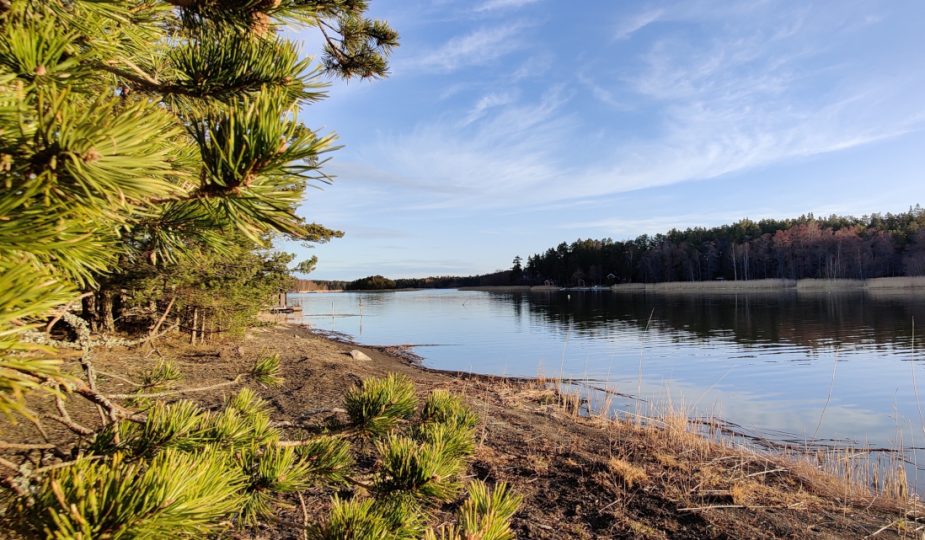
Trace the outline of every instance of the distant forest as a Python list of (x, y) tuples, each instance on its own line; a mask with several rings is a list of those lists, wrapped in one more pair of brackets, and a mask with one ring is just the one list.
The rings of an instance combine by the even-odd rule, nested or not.
[(773, 278), (797, 279), (810, 278), (839, 279), (863, 279), (880, 277), (925, 275), (925, 211), (917, 205), (905, 213), (874, 214), (860, 218), (834, 215), (822, 219), (809, 214), (795, 219), (754, 221), (745, 219), (730, 225), (708, 228), (673, 229), (665, 234), (645, 235), (626, 241), (580, 239), (570, 244), (564, 243), (529, 257), (521, 268), (517, 257), (511, 273), (512, 281), (536, 284), (548, 281), (561, 285), (604, 284), (639, 282), (649, 283), (670, 281), (741, 280)]
[(445, 276), (393, 280), (377, 275), (349, 282), (300, 280), (303, 289), (336, 289), (359, 290), (416, 288), (451, 288), (468, 286), (529, 285), (552, 284), (562, 286), (685, 281), (822, 278), (827, 279), (864, 279), (880, 277), (925, 275), (925, 210), (917, 205), (906, 212), (881, 214), (858, 217), (832, 215), (821, 219), (809, 214), (793, 219), (755, 221), (744, 219), (730, 225), (708, 228), (673, 229), (664, 234), (644, 235), (626, 241), (579, 239), (569, 244), (565, 242), (526, 259), (515, 257), (511, 269), (483, 275), (465, 276)]

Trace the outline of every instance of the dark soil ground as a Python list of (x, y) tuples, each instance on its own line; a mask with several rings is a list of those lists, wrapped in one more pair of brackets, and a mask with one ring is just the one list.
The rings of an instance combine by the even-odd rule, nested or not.
[[(689, 432), (685, 421), (669, 422), (658, 428), (575, 415), (575, 402), (551, 389), (548, 383), (440, 372), (422, 368), (397, 350), (371, 348), (335, 341), (298, 326), (278, 325), (253, 329), (242, 342), (190, 346), (179, 341), (158, 343), (157, 355), (146, 349), (99, 351), (95, 361), (104, 393), (130, 392), (134, 387), (106, 372), (135, 380), (161, 356), (172, 360), (183, 373), (182, 387), (200, 387), (229, 380), (250, 368), (257, 357), (279, 353), (285, 382), (278, 388), (257, 388), (276, 410), (274, 419), (318, 426), (337, 418), (344, 390), (371, 376), (400, 373), (413, 379), (422, 397), (437, 387), (460, 394), (480, 416), (479, 441), (469, 473), (490, 483), (506, 481), (525, 499), (512, 524), (519, 538), (826, 538), (920, 538), (922, 528), (910, 511), (910, 502), (870, 496), (816, 470), (806, 462), (774, 457), (714, 443)], [(247, 534), (258, 538), (299, 538), (303, 515), (297, 500), (289, 500), (275, 521)], [(319, 489), (304, 494), (309, 521), (323, 520), (332, 492)], [(0, 440), (38, 441), (38, 433), (27, 422), (12, 426), (2, 422)], [(183, 394), (211, 408), (238, 388), (233, 385), (211, 391)], [(92, 422), (95, 410), (75, 411), (75, 419)], [(356, 361), (349, 354), (352, 349), (365, 352), (371, 361)], [(52, 439), (69, 437), (66, 431), (51, 430)], [(288, 432), (290, 439), (305, 435), (305, 430)], [(450, 507), (436, 517), (451, 519)]]

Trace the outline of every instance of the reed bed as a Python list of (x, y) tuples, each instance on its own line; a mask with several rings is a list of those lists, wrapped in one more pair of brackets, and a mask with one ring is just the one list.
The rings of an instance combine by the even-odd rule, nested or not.
[(614, 406), (616, 398), (625, 395), (612, 388), (589, 388), (571, 381), (538, 376), (534, 382), (506, 388), (524, 400), (538, 404), (569, 420), (593, 425), (609, 432), (614, 441), (644, 441), (643, 447), (624, 449), (616, 442), (608, 463), (612, 474), (628, 488), (655, 481), (683, 504), (678, 511), (695, 512), (726, 508), (831, 509), (832, 503), (844, 507), (877, 508), (898, 516), (891, 529), (910, 527), (907, 532), (922, 533), (925, 528), (919, 521), (925, 510), (910, 487), (905, 467), (909, 460), (901, 448), (895, 450), (845, 447), (819, 447), (806, 443), (802, 447), (740, 433), (718, 417), (695, 417), (689, 404), (668, 399), (661, 403), (647, 403), (644, 412), (617, 410)]

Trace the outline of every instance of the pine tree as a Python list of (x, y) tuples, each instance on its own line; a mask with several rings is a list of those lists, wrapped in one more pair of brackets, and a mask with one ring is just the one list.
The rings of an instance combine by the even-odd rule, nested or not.
[[(323, 98), (324, 74), (348, 77), (381, 77), (387, 73), (386, 55), (397, 42), (397, 34), (385, 23), (364, 18), (367, 2), (340, 0), (176, 0), (169, 1), (20, 0), (0, 6), (0, 174), (3, 190), (0, 194), (0, 411), (25, 412), (23, 397), (28, 390), (53, 388), (60, 381), (53, 356), (22, 339), (49, 310), (77, 301), (79, 291), (99, 290), (119, 270), (143, 259), (153, 264), (181, 260), (192, 245), (220, 251), (241, 235), (260, 245), (269, 233), (282, 233), (299, 240), (323, 240), (337, 233), (295, 215), (308, 182), (330, 180), (320, 166), (333, 147), (334, 135), (318, 134), (296, 120), (297, 108)], [(282, 24), (316, 26), (326, 38), (320, 64), (300, 56), (296, 44), (280, 36)]]
[[(461, 474), (473, 449), (475, 417), (453, 395), (433, 393), (418, 416), (414, 388), (399, 377), (368, 381), (344, 397), (350, 420), (336, 435), (289, 441), (271, 421), (267, 404), (245, 387), (216, 411), (205, 410), (192, 401), (159, 402), (183, 374), (166, 360), (145, 372), (132, 394), (105, 396), (96, 390), (92, 351), (99, 343), (131, 345), (132, 341), (96, 336), (90, 323), (71, 313), (80, 300), (104, 303), (102, 325), (112, 327), (111, 306), (119, 288), (131, 283), (153, 296), (168, 289), (136, 285), (151, 280), (170, 283), (171, 301), (204, 310), (204, 296), (188, 285), (207, 275), (215, 288), (264, 287), (280, 279), (287, 260), (256, 257), (253, 251), (277, 234), (299, 240), (322, 241), (339, 233), (295, 215), (308, 183), (331, 181), (322, 168), (335, 136), (317, 133), (297, 121), (299, 108), (323, 98), (324, 76), (372, 78), (387, 75), (387, 56), (399, 37), (385, 22), (367, 19), (364, 0), (16, 0), (0, 2), (0, 341), (0, 413), (39, 421), (29, 406), (38, 397), (53, 399), (58, 415), (49, 415), (86, 441), (73, 449), (54, 448), (58, 464), (33, 470), (0, 457), (1, 526), (23, 535), (62, 538), (200, 537), (259, 523), (273, 513), (280, 498), (315, 485), (367, 485), (368, 495), (333, 500), (332, 513), (305, 531), (315, 537), (388, 538), (435, 536), (425, 525), (426, 511), (438, 502), (454, 500), (462, 487)], [(492, 494), (478, 483), (460, 514), (459, 529), (439, 533), (509, 538), (508, 522), (518, 502), (501, 486)], [(325, 42), (317, 65), (279, 32), (286, 23), (317, 28)], [(278, 384), (281, 380), (279, 356), (269, 355), (228, 383)], [(376, 466), (364, 482), (353, 477), (350, 436), (376, 452)], [(82, 426), (70, 417), (63, 397), (84, 398), (100, 409), (100, 427)], [(70, 325), (76, 341), (55, 341), (36, 329), (50, 319)], [(64, 374), (58, 349), (75, 348), (85, 378)], [(255, 305), (229, 294), (222, 307)], [(214, 273), (214, 265), (235, 259), (238, 266)]]

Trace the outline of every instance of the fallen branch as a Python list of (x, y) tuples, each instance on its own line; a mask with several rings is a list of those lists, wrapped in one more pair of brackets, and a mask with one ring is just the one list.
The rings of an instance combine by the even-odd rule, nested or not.
[(899, 523), (899, 520), (895, 520), (884, 526), (879, 529), (873, 533), (864, 538), (871, 538), (875, 537), (889, 529), (895, 525)]
[(64, 417), (47, 414), (46, 413), (45, 418), (58, 422), (79, 435), (86, 436), (90, 436), (95, 433), (93, 430), (80, 425), (75, 422)]
[(309, 516), (306, 504), (303, 496), (301, 492), (297, 493), (299, 500), (303, 518), (302, 523), (302, 536), (303, 540), (307, 540), (308, 536), (307, 532), (309, 527)]
[(232, 380), (204, 387), (181, 389), (150, 393), (110, 394), (103, 397), (110, 399), (124, 399), (147, 398), (157, 398), (188, 393), (207, 391), (227, 386), (238, 384), (243, 377), (242, 373)]
[(94, 294), (91, 292), (87, 292), (72, 300), (65, 305), (60, 309), (58, 314), (48, 323), (45, 329), (45, 333), (49, 334), (57, 322), (59, 322), (65, 313), (69, 312), (70, 308), (74, 303)]
[(13, 477), (5, 476), (0, 476), (0, 484), (16, 494), (18, 496), (23, 497), (28, 495), (28, 493)]
[(4, 458), (0, 457), (0, 465), (9, 469), (17, 473), (21, 472), (20, 471), (19, 467), (14, 463)]
[(172, 332), (180, 327), (179, 323), (176, 323), (170, 327), (162, 332), (157, 334), (150, 334), (144, 338), (133, 340), (122, 340), (121, 345), (128, 347), (132, 347), (144, 344), (155, 340), (160, 337)]
[(57, 348), (83, 350), (86, 344), (90, 349), (97, 347), (105, 347), (109, 348), (118, 346), (131, 347), (141, 345), (170, 333), (181, 326), (177, 323), (164, 330), (159, 333), (136, 339), (131, 340), (115, 337), (107, 337), (95, 339), (90, 339), (85, 343), (53, 339), (44, 333), (35, 331), (22, 333), (22, 341), (35, 344), (51, 346)]
[(2, 441), (0, 441), (0, 450), (43, 450), (56, 448), (56, 445), (49, 443), (37, 443), (33, 444), (17, 443), (13, 443)]
[(271, 422), (271, 426), (282, 428), (293, 428), (304, 427), (304, 424), (300, 421), (308, 417), (320, 414), (333, 413), (346, 413), (347, 411), (342, 408), (332, 407), (334, 408), (324, 408), (316, 409), (302, 413), (300, 420), (290, 421), (287, 420), (283, 421), (277, 421)]
[(761, 471), (747, 475), (743, 478), (749, 478), (780, 472), (785, 472), (789, 469), (783, 468), (770, 469), (772, 470)]
[(681, 512), (689, 512), (709, 510), (716, 509), (736, 509), (747, 508), (743, 505), (738, 505), (733, 504), (729, 505), (717, 505), (697, 507), (693, 507), (679, 508), (678, 511)]
[(136, 387), (143, 387), (144, 385), (133, 381), (127, 378), (100, 370), (97, 369), (97, 373), (106, 377), (119, 380), (129, 384)]
[(0, 458), (0, 466), (10, 469), (16, 473), (16, 476), (0, 476), (0, 485), (5, 487), (13, 492), (18, 496), (22, 497), (28, 495), (27, 490), (16, 480), (21, 471), (17, 465), (3, 458)]
[(64, 402), (60, 395), (56, 395), (55, 400), (56, 408), (61, 416), (57, 417), (52, 415), (45, 416), (64, 425), (79, 435), (89, 436), (93, 434), (93, 430), (82, 425), (72, 420), (64, 404)]
[(166, 318), (170, 312), (176, 300), (176, 296), (171, 298), (171, 299), (162, 315), (158, 320), (151, 328), (149, 332), (149, 337), (155, 335)]

